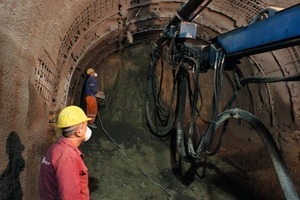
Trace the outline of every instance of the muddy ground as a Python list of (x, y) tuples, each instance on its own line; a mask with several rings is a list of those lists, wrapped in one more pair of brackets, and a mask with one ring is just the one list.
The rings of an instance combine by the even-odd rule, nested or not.
[[(85, 155), (85, 161), (89, 169), (90, 181), (91, 199), (96, 200), (100, 199), (105, 200), (126, 199), (130, 200), (137, 199), (152, 199), (205, 200), (264, 199), (284, 199), (274, 168), (265, 149), (259, 140), (257, 134), (252, 133), (251, 129), (246, 133), (245, 124), (240, 128), (241, 132), (237, 131), (233, 132), (229, 130), (222, 147), (220, 151), (216, 156), (208, 157), (206, 162), (202, 161), (192, 166), (189, 162), (182, 161), (183, 169), (182, 174), (172, 165), (170, 153), (170, 139), (166, 141), (162, 141), (152, 134), (147, 127), (133, 127), (132, 125), (120, 122), (114, 122), (102, 115), (101, 123), (97, 121), (98, 129), (93, 129), (93, 134), (90, 140), (82, 145), (81, 149)], [(238, 124), (233, 124), (234, 130), (239, 130)]]
[[(184, 200), (267, 200), (282, 200), (284, 196), (274, 168), (267, 150), (256, 132), (245, 122), (231, 120), (220, 150), (215, 156), (208, 157), (193, 164), (187, 161), (177, 162), (173, 158), (173, 137), (163, 141), (151, 133), (143, 119), (144, 113), (144, 94), (148, 65), (145, 61), (150, 53), (143, 48), (136, 48), (123, 53), (121, 59), (114, 57), (110, 58), (111, 64), (103, 64), (106, 70), (104, 74), (111, 80), (110, 70), (119, 68), (117, 64), (120, 59), (121, 70), (117, 80), (117, 85), (111, 93), (107, 88), (103, 88), (108, 97), (107, 106), (100, 111), (101, 120), (97, 120), (98, 129), (94, 129), (91, 139), (80, 146), (85, 156), (85, 161), (89, 169), (91, 197), (92, 200), (137, 200), (146, 199), (165, 200), (169, 199)], [(293, 160), (288, 165), (288, 169), (296, 168), (298, 160)], [(180, 162), (183, 170), (177, 167)], [(300, 182), (294, 178), (298, 187)], [(205, 89), (205, 85), (201, 84), (202, 88)], [(293, 177), (299, 177), (295, 173)]]

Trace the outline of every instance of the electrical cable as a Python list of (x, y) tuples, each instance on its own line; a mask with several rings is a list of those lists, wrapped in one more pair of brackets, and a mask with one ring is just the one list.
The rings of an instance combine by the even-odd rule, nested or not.
[[(236, 88), (232, 96), (226, 105), (223, 111), (225, 111), (231, 108), (231, 105), (237, 94), (239, 90), (247, 84), (254, 83), (268, 83), (286, 81), (299, 81), (300, 77), (300, 75), (299, 74), (295, 75), (286, 77), (252, 77), (243, 79), (238, 82), (239, 87)], [(228, 121), (224, 121), (224, 126), (222, 130), (221, 135), (218, 142), (216, 147), (215, 150), (211, 150), (206, 153), (210, 156), (216, 155), (215, 154), (217, 153), (221, 146), (221, 143), (222, 141), (228, 125)]]
[(214, 139), (215, 133), (215, 124), (219, 111), (219, 101), (221, 92), (222, 82), (222, 75), (224, 68), (224, 64), (225, 56), (224, 52), (220, 51), (218, 51), (216, 55), (216, 60), (214, 68), (215, 68), (214, 81), (214, 90), (212, 102), (212, 114), (211, 121), (207, 129), (206, 130), (204, 135), (200, 141), (197, 148), (197, 153), (200, 158), (203, 153), (208, 153), (208, 155), (210, 150), (209, 150), (212, 143)]
[(132, 159), (127, 156), (123, 148), (111, 137), (104, 127), (102, 121), (100, 117), (99, 112), (98, 113), (98, 121), (100, 122), (102, 130), (103, 130), (108, 138), (122, 151), (124, 157), (134, 165), (142, 174), (146, 176), (153, 185), (155, 185), (159, 187), (170, 196), (173, 197), (173, 194), (171, 193), (164, 187), (158, 183), (154, 182), (151, 177), (138, 166), (137, 165)]
[[(169, 132), (173, 126), (173, 125), (175, 121), (175, 115), (171, 116), (171, 106), (174, 99), (175, 90), (174, 88), (176, 84), (176, 79), (175, 79), (171, 101), (167, 109), (167, 115), (165, 115), (161, 116), (161, 112), (165, 110), (163, 104), (160, 100), (160, 98), (157, 89), (156, 79), (155, 68), (157, 62), (161, 57), (160, 52), (157, 48), (152, 54), (151, 59), (152, 57), (151, 62), (149, 66), (148, 77), (146, 91), (146, 119), (149, 127), (153, 132), (153, 133), (161, 139), (170, 136)], [(152, 117), (151, 113), (152, 115), (152, 110), (150, 111), (150, 99), (151, 95), (154, 101), (154, 112)], [(161, 121), (164, 116), (165, 121), (163, 122)], [(160, 120), (161, 124), (157, 124), (158, 120)], [(152, 119), (153, 116), (155, 120)]]

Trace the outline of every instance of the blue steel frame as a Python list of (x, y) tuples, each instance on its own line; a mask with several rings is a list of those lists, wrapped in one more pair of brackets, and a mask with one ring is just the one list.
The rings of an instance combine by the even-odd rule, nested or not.
[(237, 56), (245, 56), (257, 53), (260, 53), (300, 44), (300, 4), (296, 5), (278, 12), (271, 16), (267, 18), (257, 22), (255, 22), (245, 27), (239, 28), (221, 35), (211, 41), (217, 41), (225, 51), (226, 57)]

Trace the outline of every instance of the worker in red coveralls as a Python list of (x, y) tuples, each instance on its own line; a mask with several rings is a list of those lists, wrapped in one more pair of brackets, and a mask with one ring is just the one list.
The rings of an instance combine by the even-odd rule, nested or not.
[(104, 93), (103, 91), (99, 91), (98, 84), (98, 82), (96, 78), (97, 77), (97, 73), (95, 72), (93, 68), (89, 68), (87, 71), (88, 78), (85, 83), (84, 88), (85, 97), (86, 105), (86, 113), (88, 117), (92, 118), (93, 119), (89, 121), (88, 126), (92, 128), (97, 128), (97, 126), (95, 124), (95, 120), (98, 112), (98, 108), (96, 95), (104, 95)]
[(64, 108), (58, 116), (57, 125), (62, 131), (62, 137), (48, 149), (40, 167), (39, 186), (39, 190), (40, 200), (89, 200), (90, 198), (88, 183), (88, 170), (83, 160), (83, 155), (78, 148), (82, 142), (86, 141), (91, 137), (92, 131), (87, 127), (87, 123), (92, 118), (88, 118), (81, 108), (72, 105)]

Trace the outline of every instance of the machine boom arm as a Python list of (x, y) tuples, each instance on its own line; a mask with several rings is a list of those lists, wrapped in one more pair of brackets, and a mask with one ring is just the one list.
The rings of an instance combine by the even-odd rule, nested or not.
[[(240, 110), (233, 110), (224, 112), (228, 118), (224, 119), (224, 126), (216, 149), (212, 151), (211, 147), (215, 138), (216, 124), (219, 120), (220, 93), (222, 85), (222, 79), (223, 71), (235, 67), (238, 60), (242, 57), (297, 45), (300, 45), (300, 3), (289, 8), (280, 10), (269, 8), (263, 10), (256, 16), (254, 21), (248, 25), (228, 32), (220, 35), (200, 45), (196, 45), (190, 40), (196, 38), (197, 34), (197, 27), (190, 23), (206, 6), (201, 6), (205, 1), (207, 6), (212, 0), (190, 0), (177, 11), (176, 15), (165, 28), (154, 49), (148, 75), (146, 104), (147, 120), (151, 129), (159, 136), (167, 136), (173, 127), (175, 122), (177, 123), (177, 141), (176, 139), (178, 154), (182, 157), (188, 158), (188, 155), (198, 159), (204, 154), (209, 155), (213, 155), (218, 151), (226, 129), (228, 120), (232, 118), (248, 120), (255, 126), (259, 128), (263, 127), (262, 123), (257, 123), (258, 119), (253, 120), (254, 118), (251, 113), (242, 112), (246, 115), (238, 116), (235, 112)], [(198, 77), (200, 72), (203, 73), (213, 68), (215, 69), (214, 91), (212, 103), (212, 118), (206, 130), (198, 141), (194, 141), (195, 135), (199, 137), (198, 130), (196, 124), (196, 118), (199, 112), (198, 107), (198, 95), (200, 94)], [(261, 137), (268, 149), (284, 193), (287, 199), (299, 199), (296, 189), (271, 134), (264, 130)], [(157, 66), (163, 67), (164, 62), (171, 66), (174, 80), (174, 86), (170, 104), (166, 110), (161, 97), (161, 88), (164, 70), (157, 70)], [(190, 99), (191, 120), (188, 133), (184, 133), (184, 116), (187, 95), (191, 98)], [(178, 80), (178, 84), (176, 114), (172, 115), (170, 111), (172, 106), (174, 91)], [(237, 79), (237, 87), (228, 103), (229, 106), (234, 98), (235, 98), (241, 84)], [(192, 82), (189, 80), (193, 80), (194, 86), (194, 91), (186, 84)], [(190, 79), (187, 70), (192, 70), (193, 79)], [(152, 104), (154, 108), (152, 114), (150, 108)], [(154, 103), (150, 104), (150, 98), (153, 98)], [(157, 75), (162, 80), (157, 81)], [(233, 76), (237, 75), (233, 69)], [(159, 60), (164, 61), (157, 65)], [(196, 150), (194, 144), (197, 143)]]
[(219, 36), (215, 39), (222, 47), (225, 50), (227, 57), (234, 56), (242, 56), (265, 52), (299, 44), (300, 44), (300, 3), (287, 9), (280, 11), (269, 17), (260, 21), (256, 22), (244, 27), (231, 31)]

